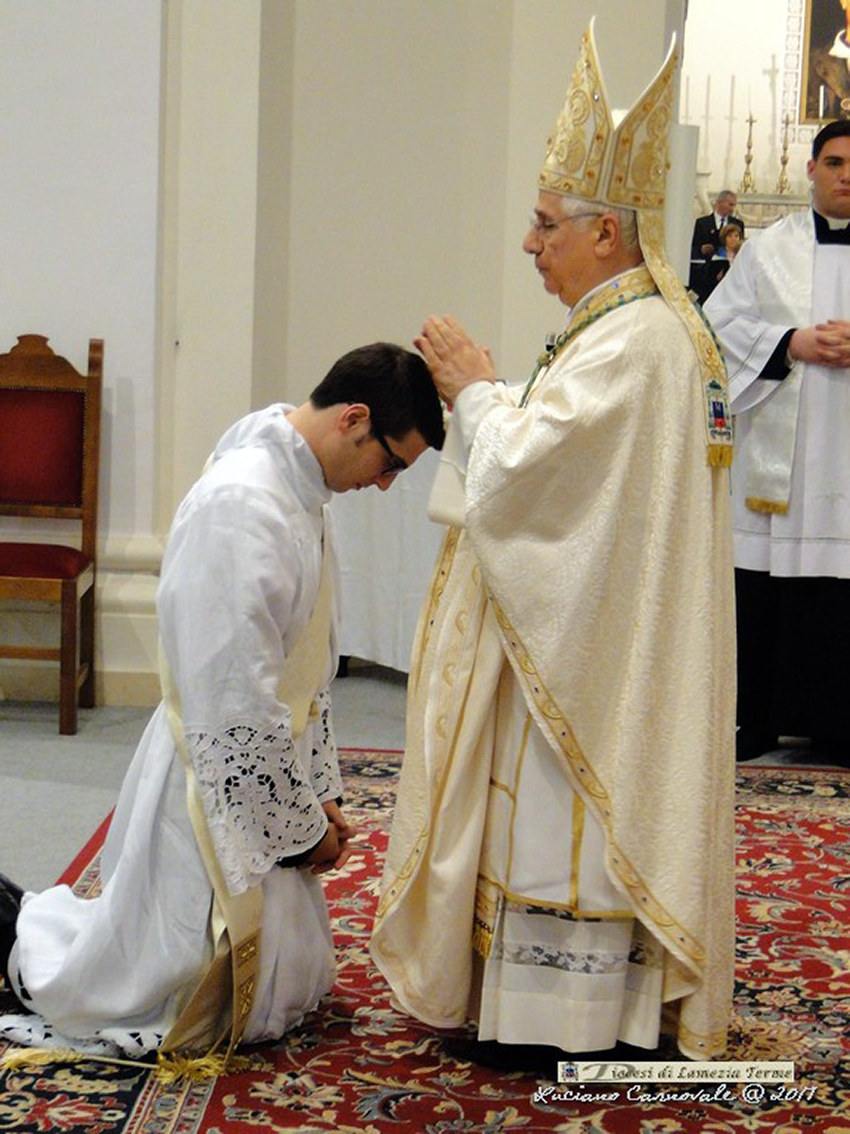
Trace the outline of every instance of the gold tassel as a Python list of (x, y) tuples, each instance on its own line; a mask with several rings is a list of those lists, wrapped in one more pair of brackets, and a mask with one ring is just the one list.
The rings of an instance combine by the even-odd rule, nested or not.
[(487, 959), (490, 955), (493, 937), (492, 930), (476, 919), (474, 926), (472, 938), (472, 944), (473, 950), (479, 954), (482, 958)]
[(186, 1055), (158, 1053), (155, 1065), (149, 1062), (94, 1054), (87, 1054), (63, 1048), (14, 1048), (8, 1050), (0, 1059), (0, 1070), (7, 1071), (23, 1068), (65, 1063), (94, 1062), (133, 1068), (151, 1072), (157, 1081), (170, 1084), (185, 1080), (192, 1082), (206, 1081), (225, 1075), (243, 1071), (251, 1065), (251, 1057), (213, 1053), (196, 1057)]
[(10, 1048), (0, 1059), (0, 1070), (14, 1070), (29, 1066), (37, 1067), (55, 1063), (74, 1063), (88, 1061), (139, 1068), (151, 1071), (156, 1069), (151, 1063), (94, 1054), (88, 1054), (64, 1048)]
[(66, 1053), (59, 1049), (11, 1048), (0, 1059), (0, 1070), (15, 1070), (23, 1066), (39, 1066), (55, 1061), (60, 1061), (67, 1055), (73, 1055), (73, 1059), (79, 1058), (78, 1053)]
[(184, 1079), (191, 1081), (203, 1081), (242, 1071), (250, 1067), (252, 1060), (248, 1057), (225, 1053), (216, 1053), (212, 1052), (202, 1056), (195, 1057), (176, 1054), (158, 1054), (155, 1076), (160, 1082), (171, 1083)]
[(708, 463), (710, 467), (717, 468), (731, 468), (733, 461), (733, 447), (730, 445), (712, 445), (710, 444), (707, 451), (708, 455)]

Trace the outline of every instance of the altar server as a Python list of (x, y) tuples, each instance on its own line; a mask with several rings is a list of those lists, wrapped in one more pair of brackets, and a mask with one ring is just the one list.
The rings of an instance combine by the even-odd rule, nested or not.
[(807, 169), (812, 191), (812, 208), (791, 214), (746, 243), (704, 309), (722, 344), (730, 375), (731, 408), (736, 421), (736, 459), (733, 472), (738, 639), (738, 756), (744, 760), (778, 747), (780, 735), (810, 737), (819, 754), (845, 764), (850, 758), (850, 729), (846, 693), (850, 679), (850, 423), (850, 121), (831, 122), (815, 136)]

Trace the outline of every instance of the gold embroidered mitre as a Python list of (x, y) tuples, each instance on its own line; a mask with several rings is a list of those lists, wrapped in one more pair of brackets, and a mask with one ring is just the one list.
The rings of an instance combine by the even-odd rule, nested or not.
[(548, 140), (546, 160), (537, 183), (542, 190), (626, 208), (659, 210), (663, 208), (668, 158), (668, 141), (672, 112), (673, 83), (677, 61), (674, 38), (665, 61), (655, 78), (628, 112), (611, 112), (594, 39), (593, 20), (582, 39), (580, 52), (554, 133)]
[(554, 132), (548, 140), (546, 157), (538, 181), (538, 189), (586, 201), (635, 211), (641, 251), (648, 269), (666, 302), (684, 322), (699, 357), (704, 381), (708, 459), (712, 465), (729, 466), (732, 454), (732, 426), (728, 406), (726, 370), (713, 335), (700, 311), (692, 302), (666, 255), (664, 237), (664, 210), (669, 137), (672, 120), (673, 86), (678, 61), (674, 36), (664, 63), (632, 107), (624, 112), (611, 110), (599, 61), (592, 20), (581, 41), (580, 51)]

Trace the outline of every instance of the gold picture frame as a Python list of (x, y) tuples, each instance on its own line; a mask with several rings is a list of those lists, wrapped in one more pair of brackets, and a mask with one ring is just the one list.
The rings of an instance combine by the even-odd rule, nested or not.
[(806, 0), (800, 96), (800, 123), (815, 125), (841, 118), (850, 118), (850, 0)]

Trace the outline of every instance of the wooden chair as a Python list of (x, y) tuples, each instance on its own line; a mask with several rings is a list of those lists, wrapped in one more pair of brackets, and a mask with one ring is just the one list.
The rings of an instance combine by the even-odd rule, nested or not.
[(0, 643), (0, 658), (59, 661), (59, 733), (74, 734), (77, 730), (77, 706), (94, 707), (94, 641), (99, 442), (103, 357), (103, 341), (92, 339), (89, 344), (88, 374), (80, 374), (65, 358), (55, 355), (44, 336), (23, 334), (9, 353), (0, 355), (0, 516), (23, 517), (29, 530), (41, 520), (59, 518), (80, 521), (80, 549), (49, 542), (0, 542), (0, 601), (58, 603), (62, 622), (58, 649)]

